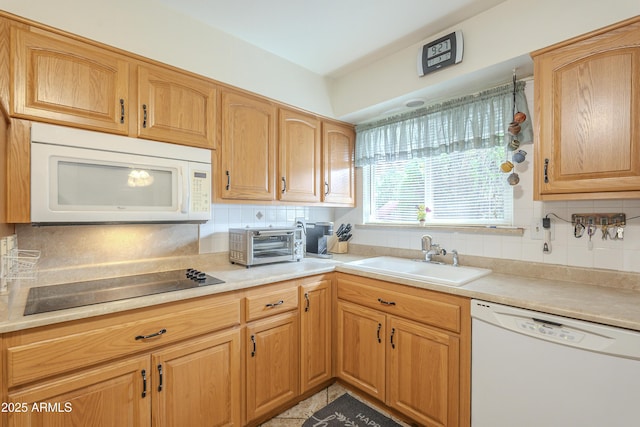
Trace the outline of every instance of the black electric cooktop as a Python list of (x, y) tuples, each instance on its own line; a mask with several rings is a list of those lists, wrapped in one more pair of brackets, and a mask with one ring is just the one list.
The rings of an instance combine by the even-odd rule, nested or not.
[(24, 315), (29, 315), (66, 309), (144, 296), (199, 287), (225, 283), (221, 280), (194, 269), (187, 269), (136, 275), (47, 286), (30, 288), (25, 308)]

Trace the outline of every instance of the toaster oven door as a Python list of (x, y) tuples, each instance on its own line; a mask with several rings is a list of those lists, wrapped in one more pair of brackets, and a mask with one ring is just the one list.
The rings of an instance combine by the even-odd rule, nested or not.
[(253, 234), (252, 239), (252, 246), (253, 264), (261, 264), (275, 262), (294, 260), (294, 232), (270, 231), (261, 231)]

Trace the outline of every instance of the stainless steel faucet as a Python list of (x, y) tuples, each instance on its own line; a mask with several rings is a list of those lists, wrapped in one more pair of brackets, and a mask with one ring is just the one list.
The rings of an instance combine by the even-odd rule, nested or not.
[(431, 241), (433, 240), (431, 235), (422, 235), (422, 250), (425, 255), (425, 262), (434, 262), (431, 257), (434, 255), (446, 255), (446, 249), (441, 248), (439, 244), (435, 244)]

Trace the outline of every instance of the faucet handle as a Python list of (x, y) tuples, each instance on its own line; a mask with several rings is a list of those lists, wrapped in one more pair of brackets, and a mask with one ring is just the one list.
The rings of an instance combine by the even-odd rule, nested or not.
[(432, 236), (430, 235), (423, 235), (421, 240), (422, 246), (422, 251), (428, 251), (431, 249), (432, 243)]
[(453, 256), (453, 265), (454, 267), (458, 267), (459, 266), (458, 251), (454, 249), (450, 251), (451, 252)]

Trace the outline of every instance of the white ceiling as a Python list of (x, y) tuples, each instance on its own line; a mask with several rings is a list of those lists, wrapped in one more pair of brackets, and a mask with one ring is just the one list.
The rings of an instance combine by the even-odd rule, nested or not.
[(171, 9), (191, 17), (290, 61), (323, 76), (337, 76), (425, 39), (432, 35), (455, 25), (504, 1), (498, 0), (270, 0), (157, 0)]

